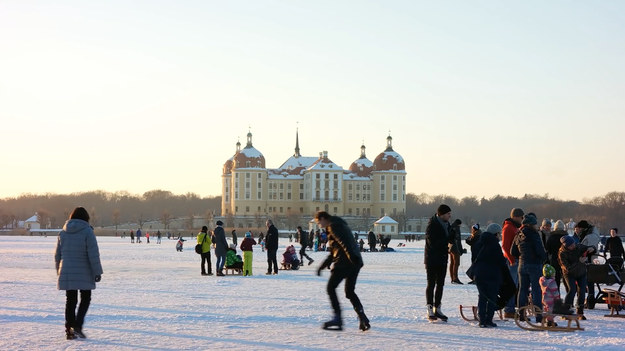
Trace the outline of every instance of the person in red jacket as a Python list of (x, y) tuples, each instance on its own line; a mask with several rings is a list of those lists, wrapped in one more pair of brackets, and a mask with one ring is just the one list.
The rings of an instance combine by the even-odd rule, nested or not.
[[(504, 220), (502, 232), (502, 248), (504, 256), (506, 257), (511, 276), (516, 286), (518, 287), (518, 264), (515, 258), (511, 253), (510, 250), (513, 243), (514, 239), (519, 231), (523, 219), (524, 213), (521, 208), (513, 208), (508, 219)], [(512, 297), (508, 302), (504, 310), (504, 318), (514, 318), (515, 316), (516, 297)]]

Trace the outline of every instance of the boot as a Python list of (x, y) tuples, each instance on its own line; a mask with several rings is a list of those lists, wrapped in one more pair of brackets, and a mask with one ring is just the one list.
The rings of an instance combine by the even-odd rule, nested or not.
[(428, 315), (428, 319), (429, 321), (433, 321), (437, 320), (437, 318), (434, 312), (433, 308), (434, 307), (430, 304), (427, 305)]
[(434, 307), (434, 315), (439, 319), (440, 319), (445, 322), (448, 320), (448, 317), (443, 314), (441, 309), (440, 305)]
[(587, 318), (585, 317), (583, 312), (583, 308), (579, 307), (578, 306), (577, 311), (578, 319), (582, 320), (586, 320)]
[(366, 315), (365, 314), (363, 308), (355, 309), (357, 314), (360, 322), (359, 327), (360, 330), (365, 331), (369, 329), (370, 329), (370, 322)]
[(86, 338), (86, 335), (83, 333), (81, 328), (74, 328), (74, 332), (75, 338), (82, 338), (82, 339)]
[(76, 334), (75, 336), (74, 331), (71, 327), (66, 327), (66, 339), (68, 340), (72, 340), (76, 338)]
[(333, 319), (328, 321), (324, 323), (322, 328), (325, 330), (329, 330), (342, 331), (342, 320), (340, 316), (339, 315), (335, 315)]

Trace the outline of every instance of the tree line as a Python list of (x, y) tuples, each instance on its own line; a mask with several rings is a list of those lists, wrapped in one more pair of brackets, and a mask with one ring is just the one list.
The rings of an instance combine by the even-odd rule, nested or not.
[[(160, 221), (166, 228), (170, 220), (184, 218), (189, 219), (186, 223), (191, 227), (195, 218), (204, 218), (208, 222), (221, 213), (221, 196), (201, 197), (193, 193), (178, 195), (162, 190), (152, 190), (140, 195), (123, 192), (97, 191), (67, 194), (24, 194), (14, 198), (0, 199), (0, 228), (13, 228), (18, 221), (27, 219), (37, 212), (42, 228), (57, 228), (61, 227), (75, 206), (83, 206), (89, 211), (93, 227), (114, 226), (125, 223), (135, 223), (140, 226), (146, 221)], [(625, 216), (625, 192), (612, 192), (584, 201), (563, 201), (544, 195), (527, 194), (522, 197), (516, 197), (497, 195), (490, 198), (472, 196), (461, 198), (445, 195), (433, 195), (408, 193), (406, 199), (406, 212), (390, 216), (400, 223), (400, 231), (408, 218), (431, 217), (439, 204), (444, 203), (451, 206), (453, 218), (459, 218), (466, 224), (480, 223), (484, 225), (491, 222), (501, 223), (507, 217), (513, 207), (523, 208), (525, 212), (535, 212), (538, 218), (562, 219), (566, 221), (572, 217), (576, 222), (585, 219), (601, 228), (602, 232), (606, 232), (609, 228), (622, 226), (622, 220)]]

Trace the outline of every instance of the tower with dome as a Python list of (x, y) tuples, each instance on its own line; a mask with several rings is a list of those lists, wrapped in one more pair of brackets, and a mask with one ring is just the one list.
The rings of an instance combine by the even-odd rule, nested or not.
[(250, 228), (258, 226), (261, 218), (309, 218), (317, 211), (324, 210), (347, 219), (370, 218), (378, 218), (387, 215), (391, 216), (405, 213), (406, 205), (406, 175), (404, 158), (392, 148), (392, 138), (389, 134), (386, 140), (386, 149), (375, 157), (373, 162), (367, 158), (365, 144), (361, 145), (359, 157), (346, 169), (331, 160), (327, 151), (320, 152), (318, 156), (301, 156), (298, 132), (296, 130), (295, 147), (294, 153), (277, 168), (267, 168), (264, 155), (253, 146), (252, 133), (248, 131), (246, 147), (241, 148), (241, 143), (237, 141), (234, 155), (224, 163), (222, 175), (222, 197), (221, 216), (229, 218), (234, 221), (233, 226), (241, 228)]

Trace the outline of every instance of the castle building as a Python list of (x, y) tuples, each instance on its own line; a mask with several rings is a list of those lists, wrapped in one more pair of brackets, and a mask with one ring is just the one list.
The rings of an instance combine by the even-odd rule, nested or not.
[(241, 143), (237, 141), (235, 154), (223, 165), (221, 215), (225, 217), (256, 219), (259, 223), (267, 217), (311, 216), (319, 210), (324, 210), (334, 215), (360, 217), (378, 217), (405, 213), (406, 203), (406, 175), (404, 159), (392, 147), (392, 137), (388, 135), (386, 149), (378, 155), (373, 162), (366, 157), (364, 144), (360, 148), (360, 156), (346, 169), (330, 160), (327, 151), (320, 152), (318, 157), (309, 157), (300, 155), (298, 132), (296, 132), (295, 153), (276, 169), (267, 168), (264, 155), (252, 145), (252, 132), (248, 132), (246, 146), (241, 149)]

